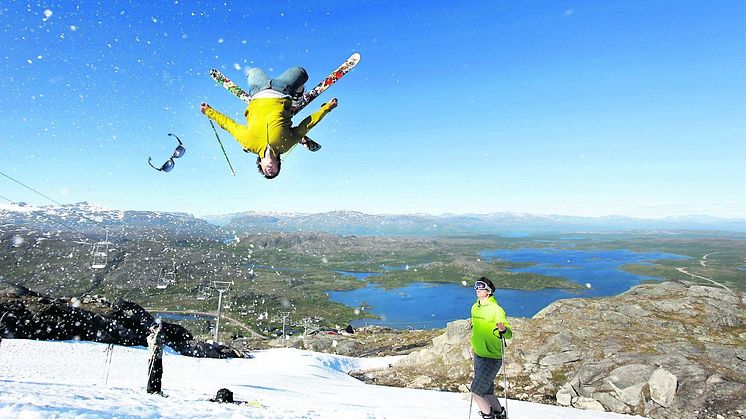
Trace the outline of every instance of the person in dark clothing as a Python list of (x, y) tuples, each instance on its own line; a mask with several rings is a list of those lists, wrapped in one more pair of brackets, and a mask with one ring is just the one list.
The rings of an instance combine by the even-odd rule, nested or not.
[(149, 332), (150, 332), (146, 339), (148, 344), (149, 354), (149, 370), (147, 388), (147, 392), (153, 394), (162, 394), (161, 387), (162, 383), (163, 365), (162, 361), (164, 340), (164, 336), (161, 330), (161, 323), (156, 323), (150, 327)]
[(2, 342), (2, 336), (4, 332), (4, 330), (2, 322), (4, 319), (10, 312), (4, 312), (0, 318), (0, 345)]

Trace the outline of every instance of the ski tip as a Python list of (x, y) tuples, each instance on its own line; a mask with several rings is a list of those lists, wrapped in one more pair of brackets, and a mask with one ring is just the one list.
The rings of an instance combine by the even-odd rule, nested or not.
[(359, 52), (355, 52), (350, 56), (349, 60), (358, 61), (360, 61), (361, 57), (361, 55)]

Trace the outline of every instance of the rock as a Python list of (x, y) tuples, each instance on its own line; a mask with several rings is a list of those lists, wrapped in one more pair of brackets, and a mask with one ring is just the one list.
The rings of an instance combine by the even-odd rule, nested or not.
[(621, 413), (628, 413), (630, 410), (628, 406), (613, 395), (613, 394), (605, 392), (598, 392), (593, 394), (593, 398), (598, 401), (607, 409), (614, 412)]
[(431, 383), (433, 381), (431, 377), (425, 376), (417, 376), (419, 377), (415, 378), (412, 384), (412, 387), (419, 388), (423, 388), (427, 385)]
[(563, 385), (557, 393), (556, 397), (558, 404), (565, 406), (571, 406), (572, 402), (572, 399), (578, 397), (578, 394), (571, 384), (567, 383), (568, 384)]
[(563, 389), (561, 389), (557, 392), (556, 396), (556, 400), (559, 405), (564, 406), (571, 406), (572, 396), (567, 392)]
[(664, 300), (660, 301), (651, 301), (651, 305), (658, 311), (668, 312), (678, 314), (685, 310), (691, 310), (692, 308), (691, 304), (689, 304), (688, 300), (675, 300), (671, 301)]
[(511, 375), (517, 375), (523, 372), (524, 370), (522, 364), (516, 362), (512, 362), (507, 364), (508, 365), (504, 364), (502, 368), (506, 368), (505, 369), (506, 374)]
[[(79, 300), (52, 299), (27, 290), (16, 292), (6, 301), (0, 301), (0, 311), (9, 313), (3, 320), (2, 335), (8, 337), (43, 340), (82, 340), (128, 346), (146, 346), (147, 329), (154, 321), (153, 317), (139, 305), (121, 299), (110, 304), (105, 298), (95, 295), (82, 297), (82, 305)], [(163, 322), (163, 332), (165, 336), (165, 344), (181, 354), (189, 356), (221, 358), (233, 358), (241, 355), (232, 349), (222, 345), (211, 345), (200, 342), (193, 341), (193, 336), (182, 326)]]
[(586, 397), (579, 397), (577, 401), (573, 405), (573, 407), (586, 410), (600, 411), (602, 412), (606, 410), (603, 405), (595, 399)]
[(539, 360), (539, 364), (545, 366), (554, 366), (563, 365), (572, 362), (578, 361), (582, 358), (582, 354), (576, 351), (567, 351), (556, 354), (551, 354), (544, 357)]
[(445, 333), (433, 339), (433, 346), (439, 346), (450, 345), (448, 346), (460, 345), (464, 338), (464, 337), (469, 336), (471, 332), (469, 322), (468, 320), (459, 320), (448, 323), (447, 325)]
[(688, 295), (697, 299), (712, 299), (720, 301), (724, 303), (734, 305), (738, 303), (738, 298), (730, 291), (721, 288), (706, 286), (692, 285), (687, 292)]
[(551, 372), (545, 369), (543, 369), (528, 375), (529, 376), (530, 380), (535, 383), (543, 384), (549, 382), (552, 376), (551, 377)]
[(615, 369), (611, 372), (607, 380), (608, 383), (618, 396), (619, 399), (627, 405), (634, 406), (638, 405), (642, 399), (642, 387), (647, 384), (647, 381), (654, 369), (652, 366), (643, 364), (632, 364), (622, 366)]
[(550, 338), (548, 341), (546, 346), (560, 352), (570, 351), (573, 349), (572, 344), (571, 336), (568, 332), (563, 330)]
[(636, 304), (631, 304), (627, 305), (624, 305), (619, 308), (620, 313), (633, 317), (648, 316), (650, 313)]
[(654, 371), (648, 380), (651, 399), (663, 407), (670, 407), (674, 399), (678, 384), (677, 377), (662, 367), (660, 367)]
[(0, 296), (9, 297), (17, 297), (26, 296), (37, 297), (41, 295), (24, 287), (20, 285), (13, 284), (6, 282), (0, 282)]
[(724, 381), (722, 376), (719, 374), (714, 374), (706, 379), (706, 384), (709, 386), (720, 383)]

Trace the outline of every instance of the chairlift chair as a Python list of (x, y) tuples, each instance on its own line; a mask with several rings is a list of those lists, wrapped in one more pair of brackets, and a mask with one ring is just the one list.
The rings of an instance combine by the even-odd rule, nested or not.
[(164, 272), (163, 268), (161, 268), (158, 276), (156, 279), (156, 289), (165, 289), (167, 288), (168, 284), (165, 280)]
[(108, 238), (108, 232), (107, 230), (105, 241), (95, 243), (92, 247), (91, 256), (92, 254), (92, 258), (91, 269), (100, 269), (104, 268), (107, 264), (108, 260), (108, 253), (110, 241), (109, 243)]
[(211, 296), (211, 289), (209, 285), (203, 284), (201, 285), (200, 285), (198, 289), (198, 293), (196, 297), (196, 299), (201, 301), (205, 300)]
[(165, 283), (170, 285), (176, 283), (176, 276), (175, 267), (173, 270), (167, 271), (164, 272), (162, 278)]

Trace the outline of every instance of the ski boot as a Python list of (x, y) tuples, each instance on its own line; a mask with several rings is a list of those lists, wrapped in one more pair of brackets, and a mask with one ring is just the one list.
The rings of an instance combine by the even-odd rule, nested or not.
[(304, 136), (302, 140), (301, 138), (300, 144), (307, 148), (308, 150), (313, 152), (318, 151), (321, 147), (322, 146), (310, 138), (306, 136)]
[(503, 406), (500, 411), (500, 412), (495, 411), (491, 406), (489, 413), (484, 413), (480, 411), (479, 412), (480, 416), (484, 419), (506, 419), (506, 412)]

